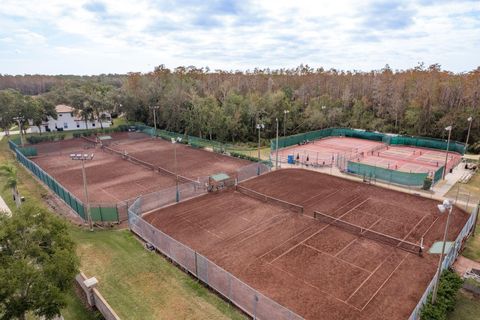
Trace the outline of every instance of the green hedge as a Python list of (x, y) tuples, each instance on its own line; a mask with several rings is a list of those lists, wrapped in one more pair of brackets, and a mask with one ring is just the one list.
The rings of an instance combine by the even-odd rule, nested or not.
[(454, 310), (456, 302), (458, 290), (462, 287), (463, 281), (455, 272), (447, 269), (442, 274), (440, 278), (440, 282), (437, 294), (437, 299), (435, 304), (431, 303), (432, 293), (429, 294), (427, 302), (423, 307), (421, 311), (421, 320), (447, 320), (447, 313)]
[(81, 131), (77, 131), (73, 133), (73, 137), (76, 138), (93, 136), (94, 135), (110, 133), (115, 132), (124, 132), (128, 131), (129, 127), (128, 125), (120, 125), (117, 127), (108, 128), (100, 129), (94, 129)]
[(43, 142), (48, 142), (53, 141), (64, 140), (66, 136), (65, 132), (60, 134), (54, 133), (50, 133), (52, 134), (31, 135), (27, 136), (26, 139), (29, 144), (35, 144)]
[[(259, 162), (257, 157), (253, 157), (248, 155), (232, 151), (231, 150), (228, 154), (233, 157), (234, 157), (250, 161), (255, 162)], [(270, 160), (261, 160), (260, 163), (264, 164), (270, 167), (274, 166)]]

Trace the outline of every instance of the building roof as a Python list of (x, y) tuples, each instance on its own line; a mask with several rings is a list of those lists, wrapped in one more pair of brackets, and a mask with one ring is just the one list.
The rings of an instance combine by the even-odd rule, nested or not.
[(60, 104), (62, 105), (57, 105), (55, 108), (57, 113), (69, 113), (74, 112), (75, 109), (72, 107), (66, 105)]

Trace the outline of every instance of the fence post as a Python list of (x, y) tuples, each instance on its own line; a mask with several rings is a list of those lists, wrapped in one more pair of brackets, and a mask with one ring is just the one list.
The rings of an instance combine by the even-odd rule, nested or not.
[(480, 203), (478, 203), (477, 206), (478, 207), (474, 209), (475, 215), (475, 219), (473, 225), (473, 229), (472, 236), (475, 236), (476, 231), (476, 227), (478, 220), (478, 216), (480, 209)]
[(197, 277), (198, 278), (199, 278), (198, 271), (198, 264), (197, 253), (198, 252), (194, 251), (195, 265), (195, 274)]
[(257, 312), (258, 297), (256, 293), (254, 296), (254, 303), (253, 318), (255, 320), (258, 318), (256, 316)]

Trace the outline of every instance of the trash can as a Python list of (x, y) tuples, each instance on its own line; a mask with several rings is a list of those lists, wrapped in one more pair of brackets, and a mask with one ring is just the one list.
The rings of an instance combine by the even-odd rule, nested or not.
[(288, 155), (287, 160), (288, 158), (288, 164), (295, 164), (294, 155)]

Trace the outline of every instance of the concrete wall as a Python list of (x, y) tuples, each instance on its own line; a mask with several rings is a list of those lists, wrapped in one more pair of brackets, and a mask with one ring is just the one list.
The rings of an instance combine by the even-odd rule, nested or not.
[(108, 302), (105, 300), (96, 287), (96, 281), (94, 285), (89, 285), (87, 280), (89, 280), (82, 272), (76, 276), (76, 280), (79, 285), (82, 289), (87, 299), (88, 304), (93, 307), (100, 311), (106, 320), (120, 320), (120, 319), (113, 309), (109, 306)]

